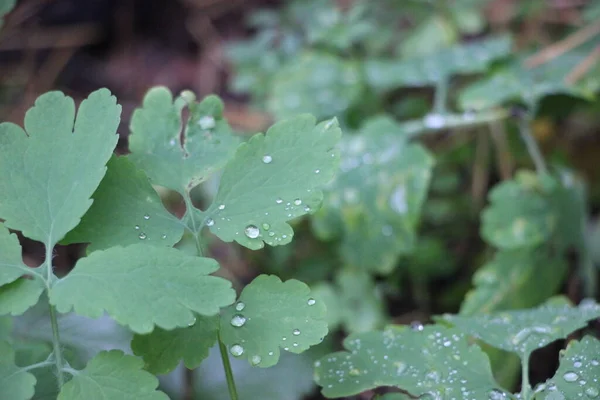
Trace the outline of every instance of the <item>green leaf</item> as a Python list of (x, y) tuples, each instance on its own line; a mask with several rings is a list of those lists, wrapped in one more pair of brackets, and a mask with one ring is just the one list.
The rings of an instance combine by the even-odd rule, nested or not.
[(493, 259), (478, 270), (473, 279), (475, 287), (472, 291), (468, 293), (461, 307), (461, 315), (469, 315), (480, 313), (488, 313), (501, 310), (520, 309), (537, 306), (550, 297), (557, 293), (565, 277), (568, 265), (563, 258), (550, 254), (546, 248), (534, 249), (504, 250), (496, 253)]
[(512, 249), (536, 246), (546, 241), (553, 232), (557, 222), (551, 199), (544, 193), (545, 189), (537, 181), (531, 182), (531, 174), (522, 172), (513, 180), (504, 181), (493, 188), (489, 195), (490, 203), (482, 213), (482, 220), (481, 235), (489, 243), (501, 249)]
[(375, 280), (367, 271), (344, 268), (337, 273), (335, 278), (338, 300), (341, 304), (341, 321), (346, 331), (351, 333), (358, 332), (363, 332), (380, 328), (384, 324), (386, 317), (384, 302), (381, 294), (375, 284)]
[(548, 303), (533, 309), (514, 311), (507, 311), (490, 314), (482, 314), (474, 316), (447, 315), (443, 318), (465, 333), (472, 335), (497, 348), (519, 354), (522, 360), (527, 360), (528, 356), (535, 350), (543, 347), (554, 341), (565, 338), (571, 333), (587, 325), (587, 321), (600, 317), (600, 305), (584, 301), (580, 306), (574, 307), (564, 304), (554, 304)]
[(359, 72), (356, 64), (327, 53), (307, 52), (296, 57), (293, 61), (286, 64), (273, 76), (272, 86), (266, 107), (279, 119), (292, 117), (301, 113), (309, 113), (319, 118), (329, 118), (339, 115), (360, 99), (362, 91)]
[(422, 57), (403, 60), (370, 59), (365, 62), (365, 70), (368, 83), (377, 90), (389, 90), (401, 87), (410, 87), (431, 86), (444, 79), (454, 74), (471, 74), (485, 71), (489, 64), (496, 59), (509, 55), (511, 51), (511, 38), (507, 36), (499, 36), (472, 43), (442, 49)]
[(312, 297), (309, 287), (303, 283), (293, 279), (283, 282), (275, 275), (260, 275), (244, 288), (237, 303), (225, 309), (221, 316), (220, 331), (221, 339), (233, 356), (247, 358), (252, 365), (262, 367), (269, 367), (279, 362), (280, 348), (293, 353), (300, 353), (321, 342), (328, 332), (325, 316), (326, 312), (325, 305)]
[[(223, 103), (217, 96), (209, 96), (199, 103), (194, 101), (194, 95), (190, 92), (184, 92), (174, 100), (170, 91), (163, 87), (157, 87), (148, 91), (144, 98), (142, 108), (135, 109), (130, 124), (131, 134), (129, 138), (130, 160), (147, 174), (153, 184), (164, 186), (183, 194), (207, 179), (211, 174), (223, 167), (234, 152), (239, 142), (238, 138), (232, 135), (231, 129), (223, 116)], [(182, 110), (187, 106), (189, 117), (182, 128)], [(179, 142), (183, 128), (183, 145)]]
[(600, 390), (598, 386), (598, 378), (600, 375), (600, 341), (592, 336), (586, 336), (580, 341), (571, 341), (566, 350), (561, 351), (560, 365), (554, 377), (536, 388), (536, 394), (535, 399), (541, 400), (574, 399), (594, 399), (600, 397)]
[(423, 21), (402, 40), (399, 46), (400, 51), (403, 57), (411, 57), (426, 56), (432, 53), (440, 51), (456, 42), (458, 33), (453, 25), (448, 19), (438, 14), (434, 14)]
[(327, 355), (315, 363), (315, 379), (322, 388), (322, 394), (329, 398), (336, 398), (353, 395), (382, 386), (392, 386), (400, 388), (415, 396), (427, 394), (433, 398), (447, 399), (454, 398), (463, 398), (486, 399), (495, 394), (500, 396), (503, 392), (494, 381), (487, 356), (478, 346), (469, 344), (466, 336), (455, 329), (450, 329), (439, 326), (422, 326), (414, 330), (403, 327), (390, 327), (385, 330), (352, 335), (344, 340), (344, 347), (348, 350)]
[(342, 134), (335, 119), (315, 125), (315, 119), (307, 115), (303, 115), (276, 123), (265, 134), (254, 135), (248, 142), (240, 145), (233, 159), (225, 167), (217, 194), (213, 203), (203, 215), (205, 223), (216, 236), (227, 242), (235, 241), (242, 245), (251, 249), (260, 249), (266, 243), (270, 245), (282, 245), (291, 242), (293, 231), (288, 221), (306, 214), (319, 207), (323, 196), (320, 188), (332, 179), (339, 162), (338, 150), (335, 148)]
[(339, 297), (337, 288), (326, 282), (319, 282), (319, 283), (311, 287), (311, 292), (315, 300), (322, 301), (325, 305), (327, 311), (326, 314), (326, 320), (329, 331), (334, 331), (342, 321), (344, 311), (343, 307), (344, 307)]
[(17, 236), (9, 231), (4, 225), (0, 223), (0, 285), (4, 285), (15, 281), (24, 275), (33, 275), (43, 281), (43, 278), (36, 269), (31, 268), (24, 264), (22, 258), (22, 250)]
[(207, 275), (218, 269), (218, 264), (214, 259), (188, 256), (175, 249), (136, 244), (125, 247), (114, 247), (107, 250), (97, 251), (79, 261), (73, 271), (55, 283), (50, 292), (50, 303), (56, 306), (58, 312), (67, 312), (73, 309), (77, 314), (94, 318), (100, 317), (105, 311), (119, 323), (130, 327), (134, 332), (142, 334), (151, 332), (155, 325), (165, 329), (189, 326), (195, 322), (194, 312), (208, 316), (218, 314), (220, 307), (230, 305), (234, 300), (235, 294), (228, 280)]
[(87, 252), (108, 248), (119, 245), (123, 246), (139, 243), (143, 239), (145, 244), (171, 247), (180, 240), (183, 234), (184, 226), (179, 220), (165, 209), (160, 198), (149, 182), (145, 174), (126, 158), (113, 156), (107, 165), (108, 169), (106, 175), (92, 197), (94, 202), (77, 227), (66, 236), (62, 243), (66, 244), (75, 243), (90, 243)]
[(12, 347), (6, 342), (0, 340), (0, 353), (2, 356), (0, 359), (0, 386), (2, 389), (2, 393), (0, 393), (0, 398), (8, 400), (28, 400), (33, 397), (36, 382), (36, 378), (24, 368), (20, 368), (14, 364), (15, 353)]
[(6, 227), (22, 231), (26, 237), (45, 243), (47, 247), (52, 247), (79, 223), (80, 219), (92, 203), (90, 197), (99, 184), (106, 171), (105, 165), (109, 159), (119, 137), (115, 133), (120, 120), (121, 108), (107, 89), (99, 89), (82, 102), (76, 120), (74, 101), (60, 92), (50, 92), (40, 96), (25, 117), (25, 130), (12, 123), (0, 123), (0, 171), (11, 171), (0, 175), (0, 218), (5, 219)]
[(180, 360), (184, 361), (185, 366), (189, 369), (196, 369), (208, 355), (210, 348), (216, 343), (219, 326), (219, 316), (208, 317), (198, 316), (193, 326), (168, 330), (157, 328), (148, 335), (135, 335), (131, 344), (134, 354), (143, 357), (145, 364), (145, 369), (154, 374), (167, 374), (176, 368)]
[(10, 314), (14, 316), (22, 314), (37, 303), (41, 294), (44, 290), (44, 286), (41, 280), (35, 279), (34, 280), (22, 278), (0, 287), (0, 315)]
[[(414, 247), (421, 210), (427, 193), (434, 162), (429, 152), (420, 145), (407, 143), (407, 135), (413, 132), (414, 126), (399, 125), (387, 118), (377, 118), (367, 122), (358, 134), (342, 142), (342, 153), (341, 172), (336, 179), (328, 188), (322, 208), (313, 218), (317, 236), (326, 239), (341, 235), (340, 254), (346, 265), (367, 270), (388, 273), (394, 268), (399, 255), (409, 253)], [(340, 223), (344, 229), (339, 229)]]
[(14, 7), (16, 3), (16, 0), (2, 0), (0, 3), (0, 29), (2, 28), (3, 24), (3, 17), (9, 13)]
[(103, 400), (107, 399), (116, 400), (169, 400), (163, 392), (156, 391), (158, 380), (152, 375), (142, 369), (144, 363), (139, 359), (124, 354), (119, 350), (100, 353), (90, 361), (84, 370), (76, 372), (72, 379), (64, 385), (58, 396), (58, 400), (77, 400), (81, 399), (92, 400)]

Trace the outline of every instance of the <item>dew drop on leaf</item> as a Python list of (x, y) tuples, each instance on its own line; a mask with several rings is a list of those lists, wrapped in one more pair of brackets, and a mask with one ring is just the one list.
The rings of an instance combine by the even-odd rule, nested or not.
[(223, 210), (225, 207), (225, 205), (223, 204), (219, 205), (218, 208), (219, 210)]
[(254, 239), (258, 237), (260, 232), (258, 228), (256, 226), (252, 225), (248, 225), (245, 229), (245, 235), (249, 238)]
[(419, 332), (424, 330), (424, 328), (423, 324), (419, 321), (413, 321), (412, 323), (411, 321), (410, 328), (414, 331), (419, 331)]
[(353, 368), (347, 373), (351, 376), (359, 376), (360, 374), (360, 370), (356, 369), (358, 368)]
[(250, 358), (251, 365), (255, 366), (259, 364), (261, 361), (262, 360), (260, 356), (256, 355), (255, 355)]
[(240, 345), (239, 344), (235, 344), (231, 346), (230, 351), (231, 354), (236, 357), (240, 357), (244, 352), (244, 348)]
[(302, 200), (300, 199), (295, 199), (294, 202), (294, 204), (298, 206), (302, 204)]
[(149, 220), (150, 219), (150, 215), (148, 214), (146, 214), (142, 217), (146, 220)]
[(299, 336), (301, 333), (299, 329), (294, 329), (292, 333), (293, 333), (294, 336)]
[(189, 327), (193, 326), (196, 322), (196, 318), (194, 316), (193, 320), (192, 320), (188, 323), (188, 327)]
[(268, 235), (270, 237), (272, 237), (276, 234), (273, 232), (269, 232)]
[(244, 310), (245, 306), (245, 303), (241, 302), (237, 302), (239, 303), (236, 303), (235, 308), (237, 311), (241, 311)]
[(211, 129), (215, 127), (215, 121), (214, 117), (210, 116), (205, 116), (201, 118), (200, 118), (198, 122), (198, 126), (199, 125), (201, 129), (206, 130)]
[(209, 227), (214, 225), (215, 223), (214, 219), (210, 218), (209, 217), (206, 221), (206, 226), (210, 226)]
[(270, 224), (266, 223), (264, 223), (263, 222), (262, 227), (265, 230), (269, 230), (270, 228)]
[(276, 203), (279, 204), (280, 204), (284, 201), (280, 198), (278, 198), (277, 200), (276, 198)]
[(579, 377), (577, 373), (568, 371), (570, 372), (565, 372), (563, 375), (563, 379), (567, 382), (575, 382)]
[(167, 238), (167, 235), (165, 234), (164, 233), (161, 237), (163, 240)]
[(140, 228), (140, 226), (139, 225), (135, 225), (134, 229), (135, 227), (135, 230), (139, 230)]
[(144, 240), (148, 237), (147, 236), (144, 232), (142, 232), (138, 235), (139, 239)]
[(600, 395), (600, 391), (597, 388), (593, 387), (587, 387), (585, 391), (586, 395), (590, 398), (596, 398)]
[(504, 393), (496, 389), (492, 389), (494, 390), (491, 390), (488, 397), (489, 397), (489, 400), (501, 400), (506, 399), (506, 397)]
[(408, 210), (406, 195), (406, 190), (404, 185), (399, 185), (393, 192), (390, 197), (390, 206), (392, 210), (399, 214), (406, 214)]
[(268, 164), (272, 162), (272, 156), (268, 155), (264, 155), (262, 159), (263, 163)]
[(312, 298), (310, 298), (309, 300), (308, 298), (307, 304), (310, 306), (314, 305), (315, 303), (316, 305), (316, 300)]
[(319, 174), (320, 173), (320, 169), (316, 169), (314, 172), (316, 173), (314, 174)]
[(306, 212), (310, 212), (311, 210), (310, 206), (306, 205), (304, 208), (305, 213)]
[(243, 316), (239, 314), (237, 314), (233, 316), (231, 320), (231, 325), (236, 327), (240, 327), (244, 325), (246, 321), (246, 318)]

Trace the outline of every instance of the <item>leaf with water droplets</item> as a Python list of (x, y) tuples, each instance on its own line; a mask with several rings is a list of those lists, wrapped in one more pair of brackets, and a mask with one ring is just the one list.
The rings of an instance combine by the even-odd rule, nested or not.
[[(183, 194), (207, 179), (214, 172), (222, 168), (234, 153), (239, 141), (232, 133), (228, 124), (223, 118), (223, 103), (218, 97), (210, 95), (198, 103), (192, 93), (186, 91), (174, 100), (170, 91), (162, 86), (150, 89), (144, 98), (142, 107), (135, 110), (130, 125), (129, 147), (132, 153), (129, 157), (135, 164), (147, 174), (152, 183), (166, 187)], [(182, 129), (182, 111), (186, 106), (189, 111), (189, 116)]]
[(33, 108), (28, 110), (24, 122), (25, 130), (12, 123), (0, 123), (0, 171), (11, 171), (0, 175), (0, 219), (5, 219), (5, 227), (22, 231), (24, 236), (44, 243), (50, 249), (68, 232), (75, 227), (92, 203), (91, 196), (105, 174), (105, 166), (111, 155), (118, 139), (116, 131), (120, 118), (121, 108), (107, 89), (101, 89), (92, 93), (81, 103), (76, 119), (74, 100), (60, 92), (50, 92), (38, 97)]
[(288, 118), (303, 113), (309, 113), (319, 118), (330, 118), (343, 112), (361, 97), (362, 89), (358, 68), (354, 62), (347, 61), (330, 53), (307, 52), (301, 55), (294, 61), (279, 69), (273, 77), (270, 93), (267, 103), (267, 107), (277, 118)]
[(77, 227), (66, 236), (61, 244), (80, 243), (90, 243), (86, 251), (90, 252), (118, 245), (123, 246), (138, 243), (143, 239), (145, 244), (160, 246), (172, 246), (180, 240), (183, 233), (183, 226), (178, 219), (165, 209), (160, 198), (149, 182), (145, 174), (126, 158), (113, 156), (107, 165), (108, 169), (106, 175), (93, 195), (94, 202)]
[(492, 189), (489, 196), (490, 204), (482, 213), (482, 220), (481, 235), (489, 243), (501, 249), (511, 249), (536, 246), (547, 240), (554, 231), (557, 220), (550, 196), (550, 191), (544, 187), (545, 182), (539, 181), (532, 172), (521, 171), (513, 180), (504, 181)]
[[(328, 332), (325, 314), (325, 305), (313, 297), (308, 286), (301, 282), (293, 279), (283, 282), (275, 275), (260, 275), (244, 288), (239, 298), (239, 302), (225, 309), (221, 316), (220, 329), (221, 339), (233, 356), (246, 358), (253, 365), (261, 367), (269, 367), (279, 362), (280, 348), (293, 353), (300, 353), (321, 342)], [(237, 307), (241, 303), (245, 307)]]
[(0, 357), (0, 385), (2, 392), (0, 395), (2, 399), (19, 400), (28, 400), (32, 398), (35, 392), (36, 378), (30, 372), (15, 365), (15, 353), (13, 348), (5, 341), (0, 341), (0, 353), (3, 357)]
[(109, 399), (114, 400), (169, 400), (166, 394), (156, 390), (159, 383), (157, 378), (142, 369), (143, 363), (140, 359), (127, 355), (119, 350), (101, 352), (93, 358), (83, 370), (77, 372), (70, 381), (63, 386), (57, 400), (76, 400), (80, 399), (93, 400)]
[(367, 80), (370, 85), (379, 90), (389, 90), (401, 87), (424, 86), (433, 85), (439, 81), (445, 79), (454, 74), (471, 74), (485, 71), (489, 64), (496, 59), (509, 55), (511, 51), (511, 39), (507, 36), (498, 36), (463, 45), (446, 48), (421, 57), (410, 58), (405, 60), (388, 60), (368, 59), (365, 65)]
[(167, 330), (190, 325), (195, 319), (194, 313), (210, 316), (217, 314), (221, 308), (233, 302), (235, 294), (229, 281), (208, 275), (218, 269), (218, 264), (214, 259), (189, 256), (176, 249), (137, 244), (126, 247), (113, 247), (107, 250), (99, 250), (84, 258), (80, 259), (74, 269), (66, 276), (55, 283), (50, 292), (50, 302), (61, 312), (66, 312), (72, 309), (78, 314), (94, 318), (101, 316), (105, 311), (119, 323), (130, 327), (134, 332), (142, 334), (151, 332), (155, 325)]
[(587, 399), (589, 400), (600, 399), (600, 341), (594, 337), (587, 335), (580, 341), (571, 341), (565, 350), (561, 351), (559, 367), (553, 378), (538, 386), (535, 397), (536, 400), (549, 400), (557, 398), (553, 396), (558, 393), (564, 396), (565, 399)]
[(377, 118), (367, 122), (360, 132), (342, 142), (342, 153), (341, 172), (336, 179), (327, 189), (323, 207), (313, 218), (313, 227), (319, 237), (329, 240), (337, 237), (341, 238), (340, 254), (347, 265), (373, 271), (389, 273), (396, 264), (399, 255), (409, 253), (414, 247), (421, 210), (426, 197), (434, 162), (429, 152), (419, 144), (408, 144), (406, 136), (412, 128), (398, 124), (387, 118)]
[(206, 317), (198, 315), (192, 326), (167, 330), (156, 328), (148, 335), (135, 335), (130, 346), (135, 354), (143, 358), (145, 362), (145, 369), (154, 374), (166, 374), (175, 369), (182, 359), (187, 369), (195, 369), (208, 356), (210, 348), (216, 343), (219, 324), (219, 316)]
[(417, 330), (413, 330), (406, 327), (390, 327), (383, 331), (375, 331), (352, 335), (344, 340), (344, 346), (347, 350), (326, 355), (315, 364), (315, 380), (322, 388), (322, 393), (329, 398), (336, 398), (355, 395), (367, 390), (383, 386), (392, 386), (400, 388), (415, 396), (428, 394), (435, 399), (458, 398), (488, 399), (491, 392), (504, 393), (494, 381), (487, 356), (477, 345), (471, 345), (466, 336), (455, 329), (429, 325)]
[(543, 347), (557, 340), (565, 338), (571, 333), (587, 325), (587, 321), (600, 317), (600, 306), (593, 302), (584, 301), (577, 308), (566, 304), (554, 304), (551, 299), (543, 305), (532, 309), (466, 316), (456, 315), (445, 315), (444, 319), (466, 333), (474, 336), (494, 347), (519, 354), (522, 360), (527, 360), (530, 354), (535, 350)]
[[(226, 242), (235, 241), (251, 249), (260, 249), (266, 243), (270, 245), (282, 245), (291, 242), (293, 231), (288, 221), (311, 212), (320, 206), (322, 199), (321, 187), (330, 181), (337, 169), (339, 161), (338, 150), (336, 149), (341, 133), (336, 120), (325, 121), (315, 126), (315, 119), (307, 114), (276, 123), (264, 134), (257, 134), (239, 147), (234, 157), (225, 167), (214, 202), (203, 215), (206, 220), (213, 220), (210, 231)], [(271, 156), (271, 162), (265, 163), (263, 159), (265, 155)]]

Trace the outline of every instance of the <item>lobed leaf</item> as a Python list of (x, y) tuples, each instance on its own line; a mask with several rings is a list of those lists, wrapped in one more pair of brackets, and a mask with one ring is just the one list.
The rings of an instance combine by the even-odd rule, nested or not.
[(22, 278), (0, 287), (0, 315), (10, 314), (14, 316), (20, 315), (36, 304), (45, 288), (42, 281), (38, 279), (28, 279)]
[(25, 115), (25, 130), (12, 123), (0, 123), (0, 170), (7, 172), (0, 175), (0, 218), (5, 219), (5, 227), (22, 231), (26, 237), (45, 243), (47, 247), (52, 247), (68, 232), (75, 227), (92, 203), (90, 197), (99, 184), (106, 171), (105, 166), (112, 153), (118, 138), (115, 134), (120, 118), (121, 108), (107, 89), (101, 89), (92, 93), (80, 104), (78, 116), (75, 120), (75, 105), (72, 99), (59, 92), (50, 92), (38, 97), (33, 107)]
[(600, 305), (585, 301), (576, 308), (569, 305), (548, 303), (533, 309), (514, 311), (507, 311), (489, 314), (480, 314), (473, 316), (445, 315), (444, 319), (452, 324), (458, 329), (468, 334), (478, 338), (494, 347), (519, 354), (524, 363), (533, 351), (543, 347), (557, 340), (565, 338), (574, 331), (586, 326), (588, 321), (600, 317)]
[(598, 386), (598, 380), (600, 376), (600, 341), (592, 336), (586, 336), (580, 341), (571, 341), (566, 349), (561, 352), (559, 368), (553, 378), (538, 386), (535, 391), (535, 400), (559, 400), (576, 399), (580, 398), (585, 399), (592, 399), (600, 397), (600, 390)]
[(151, 332), (155, 325), (167, 330), (192, 325), (195, 321), (194, 313), (210, 316), (218, 313), (220, 308), (234, 302), (235, 295), (230, 282), (224, 279), (207, 275), (218, 269), (218, 263), (213, 259), (189, 256), (175, 249), (136, 244), (125, 247), (114, 247), (107, 250), (97, 251), (79, 261), (71, 273), (55, 283), (50, 292), (50, 303), (56, 306), (58, 312), (67, 312), (73, 309), (77, 314), (93, 318), (100, 317), (105, 311), (119, 323), (128, 326), (136, 333), (142, 334)]
[(326, 311), (324, 303), (312, 298), (309, 287), (303, 283), (293, 279), (283, 282), (275, 275), (260, 275), (244, 288), (237, 302), (223, 311), (220, 324), (220, 338), (233, 356), (247, 358), (252, 365), (262, 367), (271, 367), (279, 361), (280, 348), (293, 353), (300, 353), (321, 342), (328, 332), (325, 316)]
[(131, 343), (131, 347), (134, 353), (145, 360), (145, 369), (154, 374), (165, 374), (173, 371), (182, 359), (187, 369), (196, 369), (209, 354), (209, 350), (216, 343), (219, 327), (219, 316), (206, 317), (199, 315), (193, 325), (189, 327), (166, 330), (158, 328), (146, 335), (135, 335)]
[(77, 400), (81, 399), (92, 400), (168, 400), (166, 394), (156, 390), (158, 383), (158, 379), (142, 369), (144, 363), (137, 358), (127, 355), (117, 350), (102, 352), (92, 359), (84, 370), (76, 372), (71, 380), (64, 385), (59, 393), (58, 400)]
[[(129, 149), (132, 153), (129, 157), (133, 163), (147, 174), (153, 184), (160, 185), (183, 194), (207, 179), (211, 174), (223, 167), (233, 154), (239, 142), (238, 138), (233, 135), (229, 126), (223, 116), (223, 103), (217, 96), (209, 96), (199, 103), (194, 100), (194, 95), (190, 92), (183, 92), (175, 101), (169, 89), (162, 87), (155, 87), (148, 91), (144, 98), (142, 107), (135, 110), (130, 123)], [(189, 112), (189, 118), (182, 124), (182, 112), (186, 105)]]
[(203, 215), (205, 224), (210, 227), (211, 232), (226, 242), (235, 241), (242, 245), (251, 249), (260, 249), (266, 243), (270, 245), (282, 245), (291, 242), (293, 231), (288, 221), (313, 211), (320, 206), (322, 199), (321, 187), (331, 180), (336, 171), (339, 160), (338, 150), (335, 148), (342, 134), (335, 119), (315, 125), (315, 118), (304, 115), (276, 123), (267, 131), (266, 135), (258, 134), (239, 147), (234, 157), (226, 166), (221, 179), (219, 188), (213, 203)]
[(364, 391), (382, 386), (392, 386), (400, 388), (415, 396), (428, 395), (433, 398), (465, 398), (488, 399), (493, 395), (500, 396), (504, 393), (494, 381), (487, 356), (478, 346), (469, 344), (466, 336), (457, 330), (436, 326), (420, 326), (413, 330), (402, 327), (390, 327), (383, 331), (376, 331), (352, 335), (344, 340), (345, 351), (329, 354), (315, 363), (315, 379), (322, 388), (323, 395), (328, 398), (336, 398), (355, 395)]
[(104, 249), (119, 245), (124, 246), (139, 243), (141, 239), (146, 244), (171, 247), (181, 239), (184, 228), (182, 223), (165, 209), (160, 198), (149, 182), (147, 176), (125, 157), (119, 157), (113, 156), (107, 165), (108, 169), (106, 175), (92, 197), (94, 202), (77, 227), (67, 234), (62, 244), (79, 243), (90, 243), (87, 252)]
[(32, 398), (35, 392), (36, 378), (24, 368), (20, 368), (14, 364), (15, 354), (13, 349), (6, 341), (0, 341), (0, 353), (3, 357), (0, 357), (0, 387), (2, 390), (0, 393), (0, 398), (8, 400), (28, 400)]

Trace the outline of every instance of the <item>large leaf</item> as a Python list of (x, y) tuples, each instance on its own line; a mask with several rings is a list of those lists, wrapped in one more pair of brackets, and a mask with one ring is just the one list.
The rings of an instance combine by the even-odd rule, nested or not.
[(313, 225), (318, 236), (327, 240), (342, 235), (341, 256), (347, 265), (369, 270), (388, 273), (395, 266), (398, 256), (413, 249), (421, 210), (428, 190), (433, 160), (428, 151), (418, 144), (408, 144), (406, 136), (413, 131), (413, 124), (409, 127), (398, 125), (386, 118), (378, 118), (368, 122), (360, 133), (343, 142), (341, 173), (328, 188), (322, 209), (315, 215)]
[(580, 341), (574, 341), (570, 342), (566, 350), (561, 352), (560, 365), (554, 377), (536, 388), (536, 392), (535, 399), (542, 400), (592, 399), (600, 398), (600, 389), (598, 384), (598, 380), (600, 376), (600, 341), (592, 336), (586, 336)]
[(325, 318), (325, 305), (312, 297), (309, 287), (303, 283), (293, 279), (283, 282), (275, 275), (260, 275), (245, 287), (236, 303), (224, 310), (221, 317), (220, 334), (222, 342), (227, 345), (230, 352), (233, 356), (247, 358), (252, 365), (263, 367), (275, 365), (279, 360), (280, 348), (293, 353), (300, 353), (321, 342), (329, 330)]
[(196, 321), (192, 326), (184, 328), (177, 328), (173, 330), (165, 330), (158, 327), (148, 335), (135, 335), (131, 344), (133, 352), (145, 360), (145, 369), (155, 374), (165, 374), (175, 369), (182, 359), (187, 368), (195, 370), (208, 355), (210, 348), (216, 343), (219, 326), (219, 316), (208, 317), (197, 316)]
[(107, 173), (93, 196), (94, 202), (77, 227), (66, 236), (62, 243), (89, 243), (88, 252), (108, 248), (119, 245), (123, 246), (138, 243), (142, 240), (147, 244), (162, 246), (172, 246), (180, 240), (184, 229), (183, 224), (165, 209), (159, 196), (152, 187), (144, 173), (135, 167), (133, 163), (125, 157), (113, 157), (108, 163)]
[(14, 363), (15, 354), (12, 347), (6, 342), (0, 340), (0, 353), (3, 357), (0, 357), (0, 388), (2, 388), (0, 395), (0, 399), (5, 400), (28, 400), (32, 398), (34, 394), (34, 389), (36, 382), (35, 377), (25, 369), (17, 367)]
[(444, 318), (465, 333), (472, 335), (497, 348), (519, 354), (524, 362), (534, 350), (541, 348), (556, 340), (565, 338), (572, 332), (585, 326), (589, 320), (600, 317), (600, 306), (594, 303), (584, 302), (578, 307), (548, 303), (533, 309), (514, 311), (507, 311), (489, 314), (481, 314), (472, 316), (450, 315), (445, 315)]
[(265, 135), (259, 133), (239, 147), (232, 161), (228, 163), (223, 173), (218, 191), (213, 203), (203, 215), (205, 224), (210, 227), (211, 232), (223, 240), (229, 242), (234, 240), (242, 245), (252, 249), (262, 248), (265, 243), (272, 245), (280, 245), (290, 243), (293, 235), (293, 231), (288, 221), (313, 211), (320, 206), (323, 196), (320, 188), (331, 180), (338, 167), (339, 157), (336, 147), (341, 134), (336, 121), (332, 120), (315, 125), (315, 119), (307, 114), (274, 124)]
[(287, 118), (302, 113), (309, 113), (314, 115), (318, 118), (330, 118), (343, 112), (358, 99), (362, 91), (359, 72), (355, 64), (327, 53), (308, 52), (299, 56), (292, 62), (288, 63), (275, 74), (267, 105), (268, 109), (278, 118)]
[(50, 302), (61, 312), (67, 312), (73, 309), (77, 314), (94, 318), (100, 317), (104, 310), (119, 323), (130, 327), (135, 333), (150, 333), (155, 325), (165, 329), (190, 326), (195, 322), (194, 312), (208, 316), (217, 314), (220, 308), (233, 302), (235, 295), (230, 282), (224, 279), (207, 275), (218, 269), (218, 264), (214, 259), (188, 256), (176, 249), (137, 244), (126, 247), (114, 247), (107, 250), (97, 251), (79, 261), (73, 271), (55, 283), (50, 292)]
[(383, 331), (370, 332), (353, 335), (345, 339), (344, 346), (348, 351), (333, 353), (321, 358), (315, 365), (315, 379), (322, 388), (322, 393), (329, 398), (337, 398), (353, 395), (382, 386), (394, 386), (405, 390), (414, 396), (428, 395), (437, 399), (464, 398), (487, 399), (494, 395), (501, 396), (503, 392), (494, 381), (487, 356), (478, 346), (469, 344), (466, 336), (455, 329), (450, 329), (437, 326), (421, 326), (413, 330), (403, 327), (390, 327)]
[(119, 350), (102, 352), (92, 359), (84, 370), (76, 372), (71, 380), (64, 385), (59, 393), (58, 400), (78, 400), (82, 399), (91, 400), (168, 400), (167, 396), (162, 392), (157, 391), (158, 381), (154, 376), (142, 369), (143, 363), (140, 359), (124, 354)]
[[(146, 173), (153, 183), (172, 189), (183, 194), (207, 179), (211, 174), (224, 166), (237, 147), (239, 139), (233, 135), (229, 126), (223, 118), (223, 103), (215, 96), (209, 96), (199, 103), (195, 102), (193, 94), (186, 91), (174, 101), (171, 92), (163, 87), (157, 87), (150, 90), (144, 98), (142, 108), (137, 108), (132, 117), (130, 125), (129, 147), (132, 153), (129, 158)], [(187, 105), (189, 116), (182, 129), (182, 111)]]
[(111, 155), (118, 138), (115, 134), (120, 118), (121, 108), (108, 90), (102, 89), (93, 93), (80, 104), (78, 116), (75, 120), (75, 105), (72, 99), (59, 92), (50, 92), (40, 96), (25, 117), (25, 130), (12, 123), (0, 123), (0, 171), (4, 171), (0, 176), (0, 218), (5, 219), (5, 225), (9, 228), (22, 231), (25, 236), (45, 243), (47, 247), (52, 247), (68, 232), (75, 227), (92, 203), (91, 196), (105, 174), (105, 166)]

